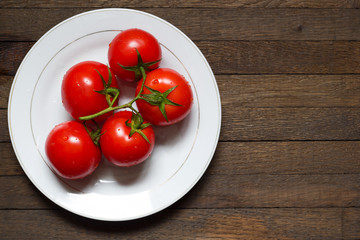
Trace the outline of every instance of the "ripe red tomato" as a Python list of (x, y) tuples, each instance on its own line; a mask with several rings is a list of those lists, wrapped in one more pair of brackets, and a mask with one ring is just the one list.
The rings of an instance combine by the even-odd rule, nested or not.
[[(159, 43), (155, 37), (149, 33), (143, 30), (134, 28), (136, 29), (128, 29), (121, 32), (115, 37), (109, 45), (108, 54), (108, 59), (110, 67), (114, 72), (118, 79), (127, 81), (132, 82), (141, 78), (140, 70), (137, 71), (136, 76), (134, 71), (130, 71), (123, 69), (120, 65), (128, 67), (134, 66), (138, 66), (138, 58), (136, 50), (137, 49), (141, 56), (143, 62), (147, 63), (155, 61), (160, 60), (162, 55), (161, 48)], [(144, 68), (146, 70), (150, 70), (155, 69), (159, 66), (159, 62), (155, 64)]]
[[(142, 116), (153, 125), (163, 126), (175, 124), (185, 118), (190, 112), (193, 100), (193, 96), (191, 88), (189, 84), (185, 78), (177, 72), (171, 69), (164, 68), (160, 68), (150, 72), (147, 76), (144, 85), (145, 86), (142, 93), (144, 97), (152, 101), (152, 103), (140, 99), (136, 101), (138, 109)], [(136, 90), (136, 95), (138, 94), (141, 88), (142, 81), (139, 81)], [(153, 89), (154, 96), (148, 96), (152, 92), (148, 88)], [(166, 114), (163, 113), (162, 108), (165, 110)], [(163, 116), (166, 115), (167, 119)]]
[(54, 171), (61, 177), (69, 179), (76, 179), (83, 178), (91, 174), (97, 167), (101, 159), (101, 155), (100, 148), (95, 145), (85, 128), (81, 123), (74, 121), (68, 121), (55, 126), (46, 139), (45, 150)]
[[(96, 113), (108, 107), (109, 105), (104, 94), (96, 92), (104, 89), (104, 84), (99, 74), (100, 73), (106, 83), (108, 83), (109, 77), (109, 71), (107, 66), (101, 63), (93, 61), (85, 61), (77, 64), (70, 68), (66, 73), (63, 79), (61, 91), (62, 99), (63, 104), (66, 110), (74, 119), (78, 120), (79, 117), (86, 116)], [(94, 119), (95, 121), (100, 122), (106, 119), (112, 113), (108, 113)], [(117, 88), (117, 83), (114, 76), (109, 87)], [(114, 106), (118, 105), (115, 101)]]
[[(106, 120), (102, 128), (102, 134), (100, 138), (100, 145), (105, 158), (116, 165), (126, 167), (132, 166), (143, 162), (151, 153), (153, 149), (155, 141), (155, 135), (152, 126), (149, 126), (141, 130), (145, 135), (149, 141), (148, 143), (143, 136), (136, 132), (130, 137), (131, 127), (127, 126), (133, 123), (132, 112), (128, 111), (119, 111)], [(146, 124), (146, 122), (143, 123), (138, 125)]]

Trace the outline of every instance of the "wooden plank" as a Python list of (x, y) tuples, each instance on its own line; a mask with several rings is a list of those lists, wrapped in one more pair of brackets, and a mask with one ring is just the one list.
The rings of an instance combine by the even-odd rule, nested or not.
[(348, 208), (344, 209), (343, 223), (344, 227), (343, 226), (344, 239), (360, 239), (360, 208)]
[(326, 208), (331, 207), (359, 207), (360, 201), (360, 174), (312, 175), (266, 175), (262, 174), (256, 175), (230, 175), (206, 174), (200, 181), (176, 206), (182, 208), (226, 208), (267, 207), (271, 208), (276, 207), (282, 208), (287, 207), (322, 207)]
[(259, 107), (352, 107), (360, 107), (360, 75), (216, 75), (217, 82), (221, 95), (222, 105), (232, 104), (244, 107), (254, 108)]
[[(195, 43), (201, 50), (208, 61), (214, 73), (218, 75), (223, 74), (308, 74), (360, 74), (360, 41), (346, 42), (348, 41), (200, 41)], [(0, 74), (5, 75), (15, 75), (18, 67), (26, 54), (34, 43), (32, 42), (0, 42)]]
[(276, 73), (287, 74), (331, 74), (354, 73), (360, 73), (360, 41), (351, 42), (343, 41), (245, 41), (201, 41), (196, 43), (203, 53), (213, 70), (217, 74), (272, 74)]
[[(221, 208), (274, 207), (280, 208), (287, 207), (360, 207), (360, 174), (309, 175), (263, 175), (205, 174), (192, 190), (180, 201), (176, 203), (175, 208)], [(26, 176), (0, 176), (0, 209), (14, 208), (15, 209), (47, 209), (55, 207), (30, 183)]]
[[(263, 107), (320, 107), (360, 107), (360, 75), (215, 75), (221, 96), (223, 105), (230, 104), (235, 104), (239, 106), (250, 108)], [(0, 108), (7, 108), (8, 102), (8, 98), (13, 78), (12, 76), (0, 75)]]
[[(215, 75), (221, 95), (223, 104), (233, 103), (243, 107), (360, 107), (360, 75), (266, 75)], [(13, 78), (12, 76), (0, 76), (0, 108), (6, 108), (8, 103), (8, 97)]]
[(360, 125), (360, 109), (356, 108), (244, 108), (232, 104), (222, 105), (222, 123), (220, 137), (220, 141), (250, 141), (279, 140), (283, 141), (288, 140), (358, 140), (360, 135), (360, 130), (358, 126)]
[[(360, 23), (360, 9), (321, 9), (314, 11), (311, 9), (265, 9), (250, 8), (245, 9), (233, 8), (142, 8), (139, 9), (162, 18), (176, 26), (186, 34), (193, 40), (284, 40), (360, 40), (360, 28), (357, 27)], [(57, 8), (50, 11), (47, 9), (34, 9), (4, 8), (0, 10), (0, 40), (5, 41), (35, 41), (54, 26), (60, 22), (72, 16), (86, 11), (93, 10), (92, 8)]]
[(346, 174), (351, 173), (356, 174), (360, 174), (360, 165), (359, 161), (360, 151), (360, 142), (351, 141), (349, 142), (335, 142), (331, 141), (319, 142), (311, 142), (220, 142), (208, 170), (208, 174), (242, 174), (246, 175), (259, 174)]
[(0, 153), (1, 159), (0, 172), (0, 176), (7, 175), (9, 176), (14, 175), (23, 175), (24, 173), (17, 159), (13, 149), (11, 143), (0, 143)]
[(165, 0), (151, 0), (145, 1), (131, 0), (113, 1), (103, 0), (89, 1), (91, 0), (83, 1), (70, 0), (66, 1), (57, 1), (35, 0), (30, 1), (22, 0), (2, 0), (0, 3), (0, 7), (5, 8), (66, 8), (83, 7), (106, 8), (116, 7), (118, 8), (122, 7), (129, 8), (157, 7), (166, 8), (193, 8), (197, 7), (216, 8), (317, 8), (333, 8), (337, 9), (348, 8), (360, 8), (360, 2), (357, 0), (323, 0), (319, 1), (307, 0), (244, 0), (240, 1), (224, 0), (218, 0), (214, 1), (208, 0), (191, 0), (187, 1)]
[(10, 139), (8, 127), (7, 113), (7, 109), (0, 109), (0, 127), (1, 125), (0, 134), (0, 142), (10, 142)]
[(13, 77), (12, 76), (8, 76), (0, 75), (0, 108), (7, 108), (8, 106), (8, 100), (11, 86), (13, 79)]
[[(9, 75), (14, 76), (19, 66), (23, 60), (25, 56), (32, 46), (33, 46), (34, 42), (0, 42), (0, 74), (3, 75)], [(2, 77), (1, 82), (8, 80), (9, 79), (3, 79)]]
[[(360, 108), (244, 108), (230, 104), (222, 106), (222, 123), (220, 137), (220, 141), (281, 141), (290, 140), (294, 141), (299, 140), (327, 140), (359, 140), (360, 130), (358, 127), (360, 124)], [(10, 140), (8, 129), (6, 109), (0, 109), (0, 142), (9, 142)]]
[(341, 239), (341, 209), (223, 209), (219, 210), (205, 209), (190, 209), (172, 210), (168, 209), (149, 217), (133, 221), (123, 222), (100, 222), (83, 218), (64, 211), (38, 211), (30, 210), (0, 211), (0, 227), (3, 239), (22, 239), (26, 238), (47, 239), (51, 236), (57, 239), (114, 239), (119, 237), (123, 238), (150, 239), (255, 239)]
[(58, 207), (51, 201), (44, 196), (30, 181), (26, 176), (22, 175), (23, 176), (14, 176), (4, 177), (0, 176), (0, 180), (4, 185), (0, 187), (0, 194), (1, 192), (0, 201), (0, 209), (14, 208), (18, 208), (22, 209), (24, 208), (37, 209), (57, 209)]
[[(345, 141), (335, 142), (331, 141), (319, 142), (298, 142), (219, 142), (216, 152), (208, 169), (208, 174), (225, 174), (244, 175), (267, 174), (345, 174), (360, 174), (360, 166), (359, 162), (360, 150), (360, 142), (356, 141)], [(19, 164), (10, 143), (0, 143), (0, 153), (1, 157), (0, 176), (4, 176), (25, 175)]]

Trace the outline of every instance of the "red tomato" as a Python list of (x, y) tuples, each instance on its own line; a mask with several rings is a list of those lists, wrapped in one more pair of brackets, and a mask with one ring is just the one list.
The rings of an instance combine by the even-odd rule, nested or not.
[[(104, 89), (104, 85), (100, 76), (99, 72), (102, 76), (106, 83), (108, 83), (109, 76), (108, 67), (101, 63), (93, 61), (86, 61), (77, 64), (70, 68), (66, 73), (63, 79), (61, 92), (63, 104), (66, 110), (74, 119), (78, 120), (79, 117), (90, 115), (98, 112), (108, 107), (109, 105), (104, 94), (99, 93), (94, 91), (100, 91)], [(105, 120), (112, 113), (108, 113), (94, 119), (98, 122)], [(113, 77), (110, 87), (117, 88), (117, 83), (115, 77)], [(118, 105), (115, 101), (114, 106)]]
[[(128, 67), (134, 66), (138, 66), (138, 58), (137, 54), (136, 49), (138, 50), (144, 63), (156, 61), (161, 59), (162, 54), (161, 49), (159, 43), (155, 37), (149, 33), (143, 30), (139, 29), (130, 29), (123, 31), (116, 36), (109, 45), (108, 54), (108, 59), (110, 67), (118, 78), (127, 81), (132, 82), (141, 78), (141, 74), (139, 70), (137, 73), (138, 77), (135, 77), (135, 72), (123, 69), (120, 65)], [(144, 70), (151, 70), (156, 68), (159, 66), (159, 62), (155, 64), (150, 66)]]
[(101, 159), (101, 155), (100, 148), (95, 145), (85, 128), (81, 123), (74, 121), (68, 121), (55, 126), (48, 136), (46, 142), (45, 147), (46, 153), (55, 172), (61, 177), (69, 179), (76, 179), (83, 178), (91, 174), (97, 167)]
[[(160, 93), (152, 100), (156, 100), (151, 104), (143, 100), (137, 100), (136, 103), (139, 111), (143, 117), (153, 125), (163, 126), (175, 124), (185, 118), (190, 112), (193, 100), (193, 96), (191, 88), (189, 84), (184, 77), (174, 70), (165, 68), (160, 68), (150, 72), (147, 76), (144, 85)], [(151, 93), (148, 88), (144, 87), (143, 92), (145, 99)], [(142, 81), (139, 81), (136, 90), (136, 96), (141, 88)], [(167, 120), (161, 110), (162, 105), (164, 105), (164, 109), (166, 113)], [(172, 92), (170, 88), (174, 88)]]
[(130, 138), (131, 127), (127, 126), (126, 121), (132, 122), (132, 112), (128, 111), (119, 111), (106, 120), (102, 128), (102, 134), (100, 138), (100, 145), (105, 158), (116, 165), (126, 167), (132, 166), (141, 163), (147, 158), (148, 158), (152, 151), (154, 146), (155, 138), (154, 132), (152, 126), (145, 127), (142, 131), (148, 139), (150, 143), (145, 140), (145, 138), (138, 133), (134, 133)]

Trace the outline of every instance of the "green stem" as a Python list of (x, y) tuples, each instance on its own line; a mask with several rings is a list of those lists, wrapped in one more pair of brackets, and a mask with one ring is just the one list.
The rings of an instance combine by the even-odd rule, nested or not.
[(117, 91), (117, 92), (111, 103), (110, 102), (109, 107), (112, 107), (115, 102), (117, 99), (119, 95), (119, 91)]
[(110, 95), (107, 94), (106, 97), (107, 102), (110, 107), (111, 104)]
[(139, 113), (134, 107), (130, 106), (129, 108), (136, 114), (140, 114)]
[(146, 73), (144, 68), (142, 67), (140, 67), (140, 70), (143, 78), (140, 90), (136, 97), (136, 98), (140, 98), (141, 95), (143, 90), (146, 78)]
[(136, 97), (127, 103), (122, 105), (113, 107), (113, 105), (116, 99), (118, 98), (119, 92), (116, 95), (111, 103), (109, 107), (101, 111), (91, 115), (80, 117), (79, 120), (84, 121), (90, 120), (97, 117), (112, 111), (125, 108), (129, 108), (135, 112), (138, 112), (133, 108), (132, 104), (139, 99), (141, 99), (141, 94), (143, 90), (145, 82), (146, 77), (146, 73), (144, 68), (140, 66), (140, 70), (143, 78), (140, 90)]
[(112, 111), (119, 109), (130, 107), (129, 103), (126, 104), (125, 104), (118, 106), (114, 107), (110, 106), (107, 108), (101, 111), (91, 115), (80, 117), (79, 116), (79, 120), (83, 121), (90, 120), (97, 117)]

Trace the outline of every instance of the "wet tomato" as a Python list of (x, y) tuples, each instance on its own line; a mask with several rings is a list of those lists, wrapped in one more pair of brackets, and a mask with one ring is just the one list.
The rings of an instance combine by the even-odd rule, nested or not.
[[(159, 68), (148, 73), (144, 85), (143, 91), (142, 93), (143, 99), (137, 100), (136, 103), (139, 111), (145, 120), (149, 121), (152, 124), (160, 126), (172, 125), (184, 119), (190, 112), (193, 101), (193, 95), (191, 87), (186, 79), (180, 74), (172, 69), (164, 68)], [(136, 96), (141, 89), (142, 81), (139, 81), (135, 92)]]
[(97, 167), (101, 159), (101, 155), (100, 148), (94, 144), (92, 139), (83, 125), (76, 121), (68, 121), (55, 126), (46, 139), (45, 150), (53, 170), (60, 176), (67, 179), (76, 179), (83, 178), (91, 174)]
[(138, 119), (134, 119), (133, 113), (129, 111), (119, 111), (106, 120), (102, 128), (102, 134), (100, 138), (100, 144), (103, 154), (107, 160), (118, 166), (128, 167), (139, 164), (149, 157), (154, 147), (155, 139), (153, 128), (145, 122), (142, 121), (140, 115)]
[[(68, 70), (63, 78), (61, 90), (62, 101), (66, 110), (74, 119), (78, 120), (79, 117), (86, 116), (96, 113), (108, 107), (109, 105), (106, 94), (98, 93), (105, 89), (104, 83), (101, 77), (102, 76), (107, 85), (109, 82), (109, 70), (107, 66), (101, 63), (94, 61), (84, 61), (75, 65)], [(108, 113), (94, 119), (95, 121), (100, 122), (106, 119), (112, 113)], [(108, 89), (117, 89), (117, 83), (114, 77), (108, 87)], [(112, 96), (111, 94), (107, 96), (109, 97), (110, 101)], [(113, 106), (117, 105), (116, 101)], [(110, 70), (111, 76), (112, 74)]]
[[(162, 53), (160, 45), (157, 39), (151, 34), (143, 30), (134, 28), (135, 29), (128, 29), (121, 32), (115, 37), (109, 45), (108, 54), (108, 60), (110, 67), (114, 73), (119, 79), (131, 82), (139, 80), (141, 77), (141, 73), (139, 67), (136, 71), (131, 71), (125, 70), (122, 66), (128, 67), (132, 67), (140, 65), (146, 70), (144, 71), (149, 71), (158, 68), (159, 62), (153, 64), (149, 64), (160, 60), (162, 56)], [(137, 50), (141, 57), (143, 64), (138, 62), (138, 57)]]

